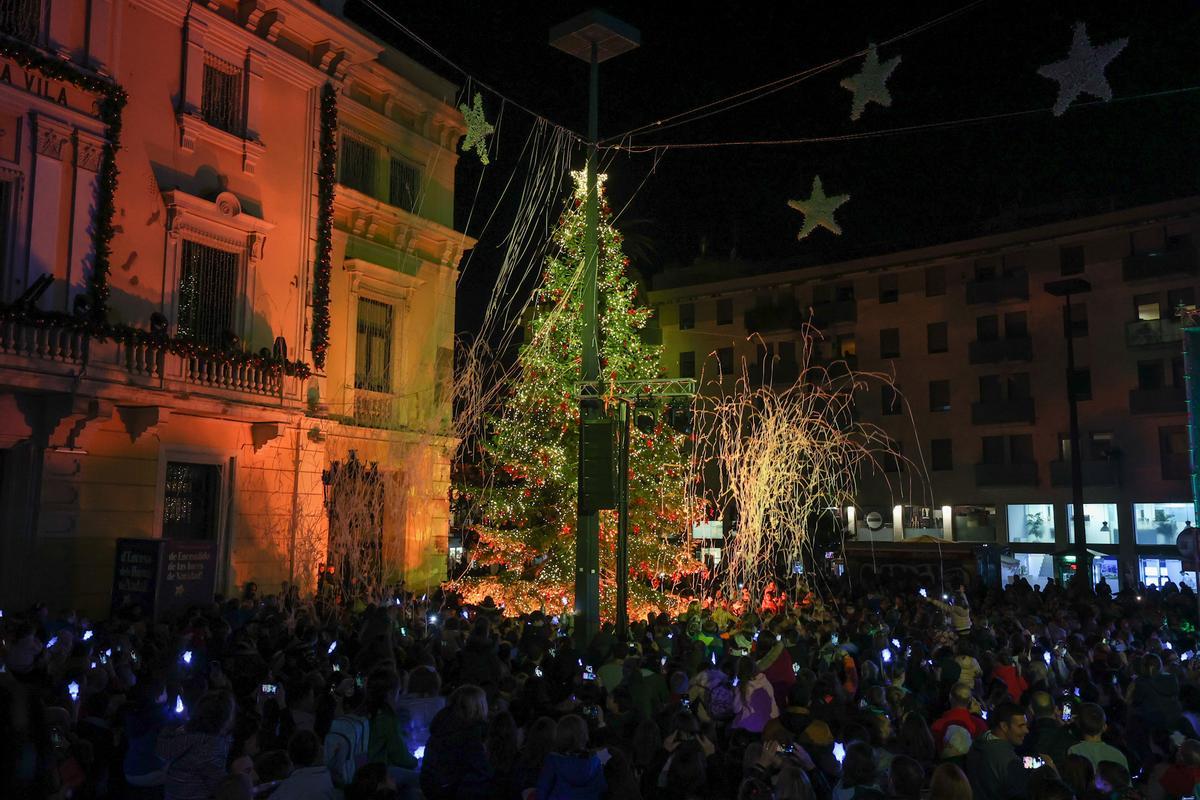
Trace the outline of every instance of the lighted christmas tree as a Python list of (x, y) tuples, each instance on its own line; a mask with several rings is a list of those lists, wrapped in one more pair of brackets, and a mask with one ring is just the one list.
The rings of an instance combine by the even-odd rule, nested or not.
[[(480, 495), (478, 542), (473, 551), (474, 573), (453, 583), (473, 603), (490, 596), (513, 613), (545, 608), (554, 613), (573, 601), (578, 468), (579, 404), (577, 393), (582, 357), (582, 292), (586, 187), (583, 173), (573, 173), (575, 189), (553, 238), (517, 362), (517, 373), (501, 410), (492, 417), (483, 450), (486, 466), (495, 479)], [(629, 456), (629, 548), (631, 617), (651, 607), (665, 608), (675, 602), (656, 590), (662, 579), (698, 568), (689, 553), (692, 502), (689, 498), (685, 436), (667, 424), (665, 404), (661, 401), (636, 411), (640, 425), (632, 427)], [(620, 233), (613, 227), (601, 180), (598, 269), (601, 379), (607, 384), (661, 378), (661, 347), (645, 344), (640, 335), (653, 311), (637, 303), (635, 283), (626, 275), (629, 261), (622, 253)], [(601, 607), (606, 618), (613, 618), (615, 597), (616, 512), (601, 512)], [(616, 402), (607, 404), (615, 419)]]

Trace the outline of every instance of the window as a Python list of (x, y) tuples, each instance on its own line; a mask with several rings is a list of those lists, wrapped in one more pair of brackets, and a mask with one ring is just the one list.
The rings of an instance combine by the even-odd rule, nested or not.
[(1087, 305), (1083, 303), (1070, 304), (1070, 324), (1066, 325), (1065, 311), (1064, 314), (1064, 335), (1070, 337), (1080, 337), (1088, 335), (1088, 320)]
[(930, 441), (931, 463), (931, 469), (934, 471), (948, 471), (953, 469), (952, 439), (934, 439)]
[(950, 384), (949, 380), (935, 380), (929, 382), (929, 407), (931, 412), (945, 412), (949, 411), (951, 406), (950, 391)]
[(988, 505), (957, 505), (952, 508), (954, 537), (956, 541), (965, 542), (994, 542), (996, 538), (996, 510), (994, 506)]
[(881, 304), (888, 303), (897, 303), (899, 294), (898, 277), (896, 274), (887, 274), (879, 276), (879, 301)]
[(999, 338), (999, 318), (995, 315), (979, 316), (976, 321), (976, 336), (978, 341), (983, 342), (997, 341)]
[(1164, 388), (1165, 382), (1165, 373), (1163, 364), (1161, 360), (1154, 360), (1150, 361), (1139, 361), (1137, 366), (1138, 382), (1138, 388), (1144, 390), (1152, 390)]
[(1003, 401), (1002, 383), (999, 375), (986, 375), (979, 377), (979, 388), (980, 402), (985, 403), (993, 403)]
[(897, 388), (887, 382), (881, 385), (881, 413), (884, 415), (896, 415), (901, 413), (902, 407), (902, 400)]
[(733, 301), (729, 297), (722, 299), (718, 299), (716, 303), (716, 325), (729, 325), (733, 323)]
[(1007, 398), (1010, 400), (1021, 400), (1031, 398), (1031, 386), (1029, 373), (1015, 373), (1007, 377)]
[(696, 373), (695, 366), (695, 354), (693, 350), (679, 353), (679, 376), (682, 378), (694, 378)]
[(1162, 472), (1163, 480), (1187, 480), (1190, 476), (1190, 462), (1187, 427), (1182, 425), (1163, 427), (1159, 428), (1160, 455)]
[(379, 392), (392, 392), (392, 373), (393, 309), (391, 305), (366, 298), (359, 298), (356, 349), (355, 382), (356, 388)]
[(1161, 319), (1161, 308), (1157, 293), (1148, 293), (1134, 296), (1134, 302), (1135, 312), (1139, 321), (1153, 321)]
[(835, 288), (835, 302), (851, 302), (855, 301), (855, 292), (853, 283), (838, 284)]
[(238, 66), (205, 52), (202, 78), (201, 115), (209, 125), (239, 136), (243, 134), (242, 79), (242, 69)]
[(894, 358), (900, 356), (900, 336), (899, 329), (895, 328), (889, 328), (880, 330), (880, 358)]
[(1073, 388), (1076, 401), (1092, 400), (1092, 383), (1091, 379), (1090, 368), (1076, 368), (1073, 373)]
[(1063, 276), (1068, 276), (1080, 274), (1085, 271), (1085, 251), (1082, 245), (1060, 247), (1060, 274)]
[(1061, 461), (1071, 461), (1071, 442), (1069, 434), (1060, 433), (1058, 436), (1058, 456)]
[(776, 356), (781, 364), (796, 365), (796, 343), (793, 341), (782, 341), (775, 343)]
[(375, 182), (377, 153), (375, 145), (345, 133), (342, 138), (342, 146), (339, 162), (339, 183), (347, 187), (371, 196), (376, 194)]
[(733, 374), (734, 356), (734, 351), (733, 347), (723, 347), (716, 350), (719, 368), (723, 376), (727, 376)]
[(948, 326), (946, 322), (927, 323), (927, 336), (928, 352), (931, 354), (940, 353), (944, 353), (948, 351)]
[(1134, 519), (1136, 542), (1140, 545), (1151, 545), (1174, 546), (1179, 532), (1184, 528), (1192, 524), (1195, 515), (1192, 503), (1136, 503), (1134, 507)]
[[(1011, 577), (1014, 579), (1018, 577), (1022, 578), (1031, 586), (1045, 588), (1051, 579), (1055, 579), (1054, 555), (1046, 553), (1014, 553), (1013, 558), (1018, 562), (1011, 572)], [(1005, 586), (1009, 584), (1009, 580), (1005, 580)]]
[(854, 335), (843, 335), (838, 337), (837, 342), (837, 353), (839, 358), (851, 361), (856, 358), (856, 341)]
[(1008, 538), (1010, 542), (1053, 544), (1055, 540), (1055, 527), (1053, 506), (1048, 504), (1011, 504), (1007, 507), (1008, 523)]
[(1104, 460), (1112, 457), (1114, 450), (1114, 439), (1112, 431), (1092, 431), (1089, 436), (1089, 458), (1092, 460)]
[(940, 296), (945, 295), (946, 291), (946, 282), (944, 265), (936, 265), (925, 268), (925, 293), (927, 297)]
[(1035, 462), (1033, 447), (1032, 434), (1009, 435), (1010, 464), (1030, 464)]
[(215, 541), (218, 535), (220, 500), (221, 469), (219, 465), (169, 461), (166, 467), (163, 502), (162, 538), (167, 539), (202, 541)]
[(419, 168), (400, 158), (392, 157), (390, 160), (388, 204), (411, 212), (417, 208), (419, 199), (421, 180), (421, 172)]
[(693, 303), (681, 303), (678, 310), (679, 324), (679, 329), (684, 330), (693, 329), (695, 326), (695, 308)]
[(37, 0), (18, 0), (14, 2), (6, 2), (0, 5), (0, 33), (32, 43), (39, 41), (39, 29), (41, 24), (42, 10), (42, 4)]
[(982, 438), (982, 454), (981, 463), (991, 465), (1000, 465), (1005, 463), (1006, 455), (1006, 444), (1005, 437), (1001, 436), (986, 436)]
[(995, 279), (997, 272), (997, 259), (993, 258), (977, 260), (974, 265), (974, 279), (977, 281), (989, 281)]
[[(1084, 518), (1085, 538), (1086, 544), (1116, 545), (1119, 541), (1117, 510), (1116, 504), (1083, 504)], [(1072, 504), (1067, 504), (1067, 518), (1069, 540), (1072, 544), (1075, 540), (1074, 527), (1074, 509)]]
[(196, 242), (185, 240), (182, 246), (180, 277), (178, 291), (177, 335), (210, 348), (223, 349), (228, 344), (227, 337), (234, 333), (238, 262), (237, 254), (207, 246)]
[(1153, 558), (1140, 558), (1140, 582), (1148, 586), (1163, 586), (1169, 581), (1173, 582), (1180, 588), (1186, 585), (1195, 589), (1195, 577), (1190, 568), (1185, 572), (1181, 559), (1169, 559)]
[(1191, 308), (1195, 308), (1195, 293), (1193, 287), (1184, 287), (1180, 288), (1167, 290), (1167, 314), (1172, 319), (1178, 319), (1179, 315), (1180, 307)]
[(1011, 340), (1028, 338), (1029, 334), (1027, 319), (1027, 315), (1025, 311), (1018, 311), (1005, 313), (1005, 338)]

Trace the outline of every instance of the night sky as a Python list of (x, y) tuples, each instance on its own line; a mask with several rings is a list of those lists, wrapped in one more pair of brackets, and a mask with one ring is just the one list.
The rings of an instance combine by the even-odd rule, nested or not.
[[(649, 2), (608, 3), (603, 9), (642, 30), (642, 47), (601, 65), (600, 136), (608, 137), (856, 52), (965, 6), (966, 12), (879, 50), (881, 60), (903, 56), (889, 82), (892, 108), (871, 105), (857, 122), (849, 121), (850, 95), (838, 82), (860, 70), (860, 58), (732, 110), (633, 140), (639, 146), (842, 135), (1052, 107), (1058, 84), (1037, 74), (1037, 67), (1065, 58), (1076, 19), (1085, 22), (1093, 45), (1128, 36), (1130, 43), (1106, 70), (1116, 101), (1109, 105), (1070, 109), (1062, 118), (1042, 113), (855, 141), (657, 151), (618, 154), (607, 167), (610, 204), (628, 208), (618, 224), (634, 243), (633, 264), (646, 275), (695, 259), (705, 238), (709, 253), (758, 260), (764, 271), (878, 253), (1195, 193), (1200, 182), (1200, 90), (1142, 99), (1120, 98), (1200, 86), (1200, 2), (1176, 0), (1145, 2), (1042, 2), (1002, 0), (906, 3), (851, 2), (764, 4)], [(493, 2), (449, 0), (421, 4), (378, 2), (469, 74), (577, 133), (586, 128), (587, 65), (547, 45), (549, 27), (595, 5), (582, 2)], [(477, 158), (464, 154), (458, 167), (456, 225), (461, 227), (476, 202), (470, 235), (496, 206), (532, 124), (524, 112), (509, 106), (482, 185)], [(460, 290), (458, 328), (470, 331), (492, 287), (515, 203), (505, 201), (474, 256)], [(853, 199), (838, 211), (843, 237), (820, 230), (801, 243), (796, 240), (802, 217), (785, 205), (789, 198), (806, 197), (814, 174), (822, 176), (827, 193), (850, 193)], [(360, 24), (457, 84), (464, 79), (365, 8), (351, 6), (348, 13)], [(493, 120), (501, 100), (485, 91), (484, 102)]]

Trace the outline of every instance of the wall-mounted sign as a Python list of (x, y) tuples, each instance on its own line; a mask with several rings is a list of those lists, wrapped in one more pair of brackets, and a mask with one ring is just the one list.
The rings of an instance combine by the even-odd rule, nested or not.
[(68, 108), (93, 116), (98, 116), (98, 97), (66, 82), (49, 79), (37, 70), (24, 67), (12, 59), (0, 57), (0, 84), (10, 86), (34, 95), (60, 106)]

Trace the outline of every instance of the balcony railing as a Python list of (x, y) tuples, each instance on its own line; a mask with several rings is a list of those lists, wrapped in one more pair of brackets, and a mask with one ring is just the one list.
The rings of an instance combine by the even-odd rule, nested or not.
[(69, 364), (81, 363), (86, 357), (89, 337), (83, 330), (70, 327), (39, 325), (28, 321), (8, 319), (0, 322), (0, 354), (11, 355)]
[(393, 394), (372, 391), (365, 389), (353, 389), (353, 413), (354, 423), (364, 427), (387, 429), (399, 429), (406, 425), (405, 407), (401, 398)]
[(978, 340), (969, 343), (969, 363), (974, 364), (995, 363), (1005, 361), (1032, 361), (1032, 340), (1029, 336), (1021, 338), (1008, 338), (982, 341)]
[(1014, 464), (975, 464), (976, 485), (981, 487), (992, 486), (1038, 486), (1038, 465), (1034, 463), (1018, 463)]
[(1128, 282), (1153, 279), (1177, 275), (1193, 275), (1197, 270), (1195, 250), (1189, 238), (1181, 238), (1170, 243), (1161, 250), (1147, 253), (1134, 253), (1124, 258), (1122, 270), (1123, 279)]
[[(1120, 484), (1121, 473), (1119, 460), (1113, 459), (1100, 459), (1096, 460), (1085, 460), (1081, 463), (1082, 481), (1084, 486), (1116, 486)], [(1050, 461), (1050, 474), (1052, 487), (1068, 487), (1072, 485), (1071, 462), (1067, 460)]]
[(823, 328), (834, 324), (857, 321), (857, 303), (853, 300), (844, 300), (824, 303), (813, 304), (813, 324), (819, 328)]
[(1011, 275), (985, 279), (975, 279), (966, 283), (966, 299), (968, 304), (995, 303), (1011, 300), (1027, 300), (1029, 296), (1028, 283), (1028, 276), (1025, 272)]
[(1157, 320), (1135, 320), (1126, 323), (1125, 334), (1127, 346), (1131, 348), (1141, 348), (1181, 342), (1182, 330), (1178, 320), (1170, 319), (1159, 319)]
[(807, 313), (801, 310), (798, 304), (794, 302), (770, 305), (759, 305), (744, 312), (744, 324), (748, 333), (761, 333), (785, 330), (799, 330), (807, 320)]
[(1130, 390), (1130, 412), (1137, 414), (1185, 414), (1186, 406), (1185, 388), (1179, 387), (1160, 387), (1149, 389), (1137, 388)]
[(977, 425), (988, 424), (1001, 424), (1024, 423), (1032, 424), (1035, 420), (1035, 406), (1033, 398), (1019, 398), (1015, 399), (976, 402), (972, 404), (972, 422)]

